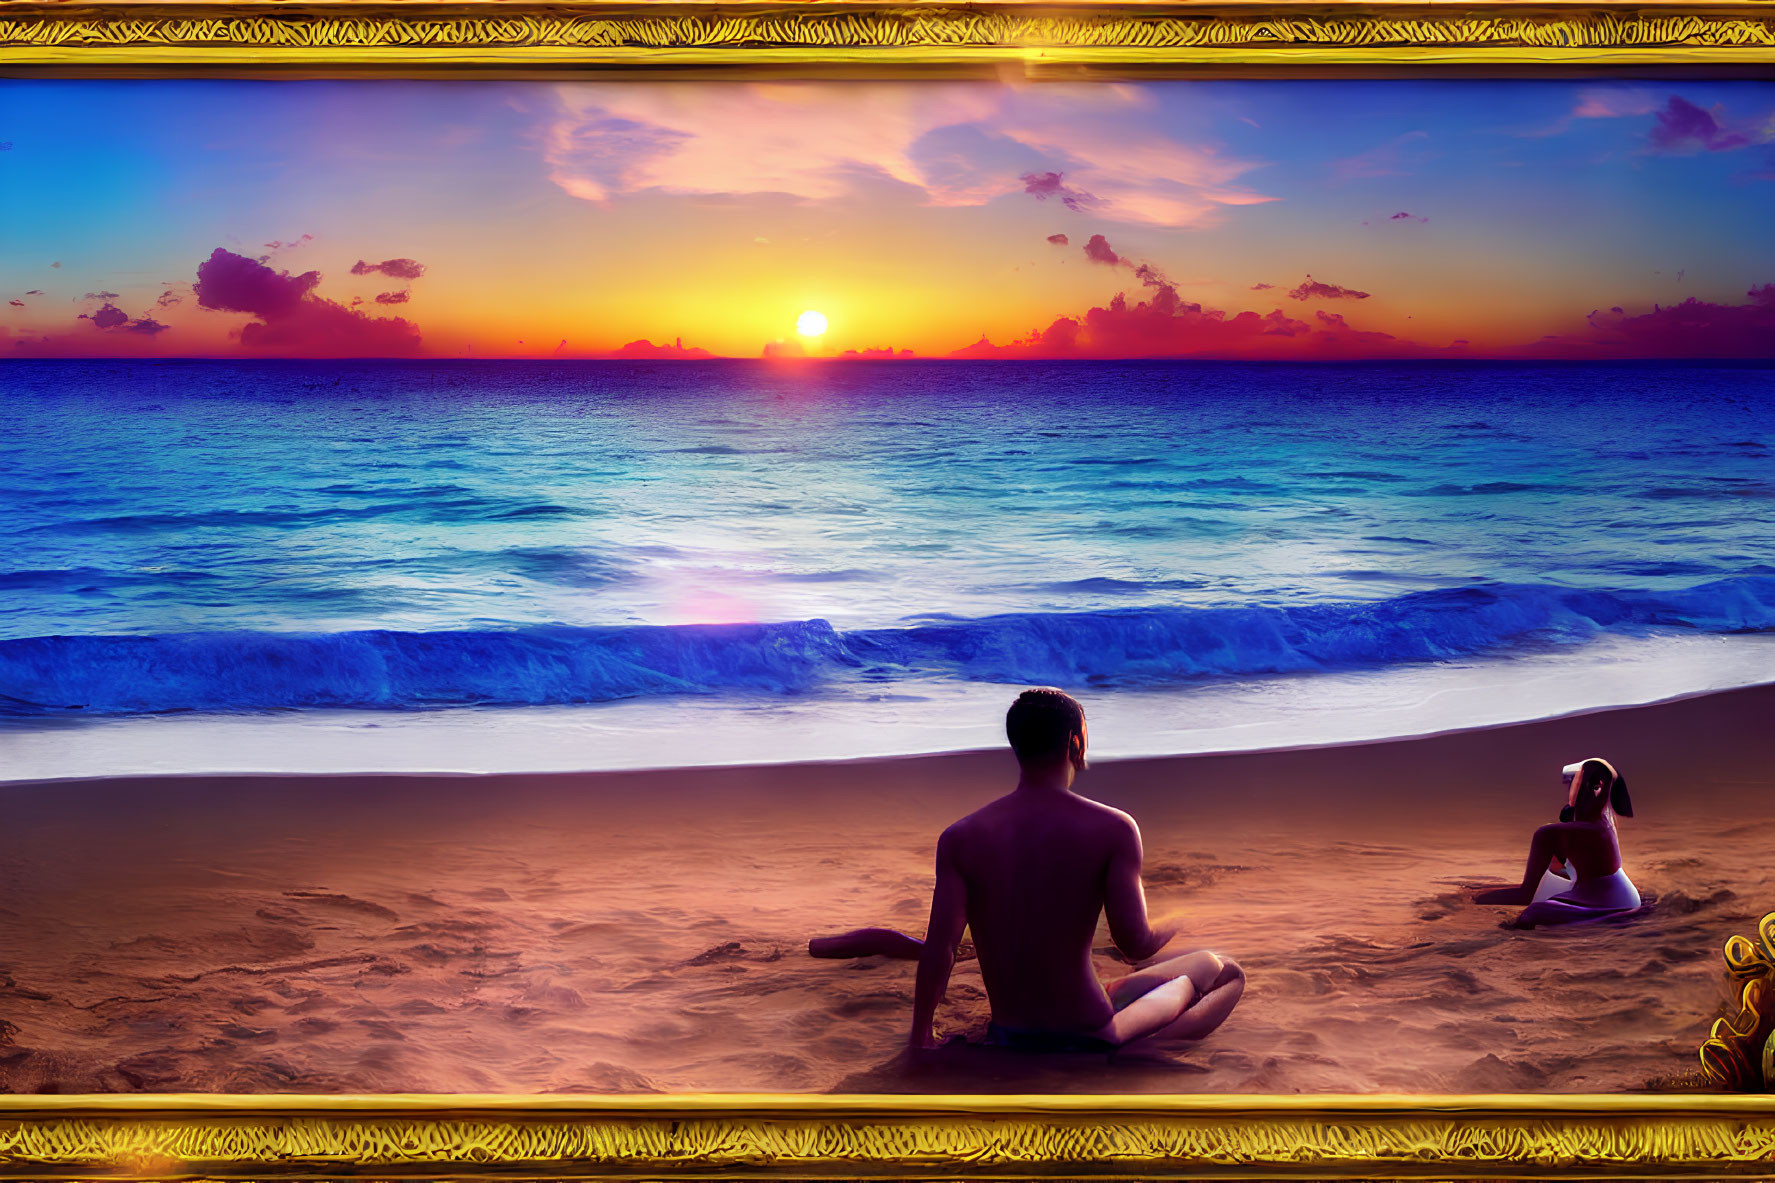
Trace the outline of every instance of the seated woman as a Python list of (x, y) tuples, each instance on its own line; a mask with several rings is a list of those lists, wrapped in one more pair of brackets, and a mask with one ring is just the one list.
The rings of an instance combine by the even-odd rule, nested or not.
[(1527, 905), (1513, 923), (1520, 928), (1590, 921), (1619, 915), (1641, 907), (1641, 896), (1623, 870), (1614, 816), (1633, 816), (1625, 780), (1605, 759), (1591, 758), (1564, 769), (1568, 790), (1567, 806), (1559, 822), (1541, 826), (1534, 834), (1524, 878), (1519, 886), (1482, 892), (1474, 898), (1481, 904), (1516, 904)]

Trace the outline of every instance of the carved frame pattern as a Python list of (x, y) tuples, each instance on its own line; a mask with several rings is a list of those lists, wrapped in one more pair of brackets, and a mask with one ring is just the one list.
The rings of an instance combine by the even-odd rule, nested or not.
[(1691, 1096), (924, 1097), (727, 1095), (636, 1097), (89, 1097), (0, 1099), (0, 1178), (323, 1178), (356, 1175), (426, 1179), (523, 1175), (553, 1178), (658, 1179), (672, 1177), (858, 1178), (888, 1174), (921, 1179), (1139, 1177), (1496, 1178), (1503, 1175), (1671, 1178), (1775, 1177), (1775, 1097)]
[(1568, 67), (1734, 66), (1767, 73), (1775, 59), (1775, 0), (1680, 0), (1654, 5), (1608, 0), (1477, 0), (1457, 5), (1426, 0), (1244, 0), (1085, 0), (1050, 4), (1021, 0), (879, 2), (875, 0), (569, 0), (552, 4), (526, 0), (227, 0), (59, 2), (0, 0), (0, 67), (184, 66), (382, 70), (397, 74), (437, 68), (725, 67), (757, 72), (822, 65), (860, 71), (901, 67), (1178, 70), (1489, 66)]

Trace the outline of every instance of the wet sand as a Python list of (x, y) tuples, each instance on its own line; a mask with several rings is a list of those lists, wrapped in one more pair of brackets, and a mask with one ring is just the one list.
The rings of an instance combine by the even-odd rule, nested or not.
[[(807, 937), (875, 923), (922, 932), (936, 832), (1013, 783), (1009, 754), (992, 752), (847, 763), (568, 775), (148, 778), (0, 785), (0, 1089), (17, 1092), (166, 1091), (298, 1092), (949, 1091), (1618, 1091), (1681, 1086), (1708, 1026), (1728, 1000), (1719, 948), (1775, 905), (1775, 686), (1439, 737), (1318, 749), (1103, 762), (1082, 777), (1079, 790), (1133, 812), (1144, 828), (1150, 903), (1191, 917), (1190, 940), (1240, 959), (1250, 987), (1227, 1026), (1200, 1044), (1113, 1056), (1029, 1057), (956, 1046), (910, 1074), (896, 1061), (910, 1020), (911, 962), (812, 960)], [(1652, 905), (1628, 923), (1526, 933), (1499, 927), (1514, 909), (1473, 905), (1469, 889), (1519, 879), (1531, 829), (1558, 813), (1560, 765), (1600, 753), (1628, 775), (1639, 817), (1621, 823), (1627, 869)], [(961, 962), (938, 1022), (941, 1033), (977, 1037), (988, 1016), (976, 966)], [(1122, 971), (1103, 938), (1104, 976)]]

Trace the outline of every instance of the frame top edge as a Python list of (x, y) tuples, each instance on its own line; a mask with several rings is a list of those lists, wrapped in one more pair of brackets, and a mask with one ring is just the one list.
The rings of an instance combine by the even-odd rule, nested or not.
[(828, 1117), (843, 1113), (889, 1117), (900, 1115), (964, 1115), (1117, 1114), (1180, 1117), (1192, 1115), (1251, 1116), (1333, 1112), (1372, 1116), (1453, 1114), (1504, 1117), (1614, 1117), (1709, 1114), (1775, 1118), (1775, 1095), (1692, 1093), (1668, 1094), (786, 1094), (775, 1093), (601, 1094), (180, 1094), (0, 1095), (0, 1121), (83, 1112), (124, 1116), (182, 1118), (216, 1114), (351, 1116), (433, 1113), (511, 1115), (526, 1113), (643, 1118), (668, 1115), (767, 1116), (786, 1119)]

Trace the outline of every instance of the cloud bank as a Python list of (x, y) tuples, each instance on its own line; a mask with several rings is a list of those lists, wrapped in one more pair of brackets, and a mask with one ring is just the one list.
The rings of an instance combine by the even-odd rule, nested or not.
[(1619, 306), (1591, 313), (1586, 319), (1587, 332), (1546, 336), (1535, 348), (1539, 354), (1575, 358), (1624, 357), (1690, 359), (1715, 358), (1749, 359), (1775, 357), (1775, 282), (1749, 288), (1744, 304), (1722, 304), (1690, 298), (1672, 306), (1655, 305), (1651, 311), (1632, 315)]
[(240, 329), (241, 344), (251, 350), (301, 357), (406, 356), (418, 353), (422, 342), (418, 328), (401, 318), (374, 318), (312, 293), (322, 278), (317, 270), (296, 275), (276, 271), (254, 260), (218, 247), (198, 268), (194, 293), (200, 307), (220, 311), (247, 313), (255, 318)]
[(1018, 87), (991, 83), (771, 83), (686, 83), (657, 87), (594, 83), (561, 84), (544, 110), (536, 137), (553, 182), (574, 197), (601, 204), (634, 193), (725, 196), (776, 193), (802, 201), (834, 201), (873, 183), (907, 187), (926, 205), (973, 206), (1020, 193), (1112, 221), (1180, 226), (1212, 225), (1226, 207), (1274, 200), (1242, 186), (1241, 178), (1264, 162), (1225, 155), (1215, 142), (1187, 142), (1167, 132), (1152, 95), (1140, 87), (1112, 85)]
[(669, 344), (654, 345), (650, 340), (640, 339), (629, 342), (608, 354), (608, 357), (641, 360), (682, 360), (711, 358), (716, 356), (706, 349), (683, 346), (681, 336)]

